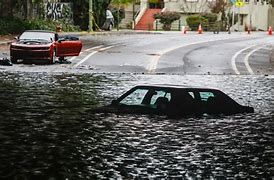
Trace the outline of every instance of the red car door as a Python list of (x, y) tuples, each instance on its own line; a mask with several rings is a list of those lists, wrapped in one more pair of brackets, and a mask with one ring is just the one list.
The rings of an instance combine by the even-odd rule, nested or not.
[(56, 56), (60, 57), (71, 56), (78, 56), (81, 51), (82, 47), (82, 42), (79, 40), (63, 39), (59, 39), (61, 40), (56, 41)]

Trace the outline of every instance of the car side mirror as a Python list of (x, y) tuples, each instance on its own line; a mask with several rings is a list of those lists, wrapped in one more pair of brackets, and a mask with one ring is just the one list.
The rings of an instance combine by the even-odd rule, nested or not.
[(18, 36), (15, 36), (14, 38), (15, 40), (19, 40)]

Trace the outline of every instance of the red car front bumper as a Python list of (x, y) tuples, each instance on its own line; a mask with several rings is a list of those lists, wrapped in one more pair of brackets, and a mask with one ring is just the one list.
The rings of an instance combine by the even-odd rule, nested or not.
[(46, 46), (48, 47), (43, 46), (43, 47), (36, 46), (38, 47), (31, 47), (23, 46), (11, 45), (10, 48), (10, 54), (11, 58), (15, 59), (32, 60), (37, 60), (35, 59), (44, 60), (50, 60), (51, 58), (52, 51), (50, 47)]

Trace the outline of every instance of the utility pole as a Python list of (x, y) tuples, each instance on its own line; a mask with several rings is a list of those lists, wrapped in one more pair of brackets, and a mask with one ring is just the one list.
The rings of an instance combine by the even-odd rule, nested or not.
[(120, 0), (118, 0), (118, 8), (117, 21), (118, 21), (117, 24), (117, 31), (119, 31), (119, 27), (120, 15)]
[(240, 7), (238, 7), (238, 30), (240, 33)]
[(250, 19), (248, 20), (250, 20), (249, 24), (250, 28), (250, 32), (252, 29), (252, 16), (251, 5), (251, 1), (249, 1), (249, 15)]
[[(232, 18), (232, 26), (234, 26), (235, 22), (235, 6), (233, 2)], [(234, 27), (234, 29), (235, 29), (235, 28)]]
[(93, 5), (92, 2), (93, 4), (92, 0), (89, 0), (89, 32), (93, 32)]
[(135, 29), (135, 0), (131, 1), (133, 2), (133, 15), (132, 13), (133, 19), (132, 18), (133, 21), (133, 29)]

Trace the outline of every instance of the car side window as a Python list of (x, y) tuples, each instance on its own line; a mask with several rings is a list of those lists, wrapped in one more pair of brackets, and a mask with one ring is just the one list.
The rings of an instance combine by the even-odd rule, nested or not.
[(155, 93), (151, 98), (150, 104), (152, 105), (155, 104), (156, 100), (160, 97), (164, 97), (168, 98), (169, 102), (171, 98), (171, 94), (168, 92), (161, 90), (156, 90)]
[(201, 99), (201, 101), (208, 101), (209, 97), (214, 97), (216, 96), (212, 93), (214, 92), (199, 92)]
[(121, 103), (119, 104), (132, 105), (141, 105), (142, 102), (144, 98), (148, 91), (148, 89), (137, 89), (131, 93), (119, 102)]
[(191, 95), (192, 98), (195, 99), (195, 95), (194, 92), (189, 91), (188, 94)]

